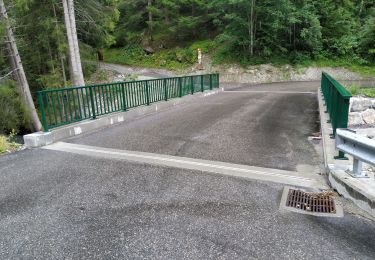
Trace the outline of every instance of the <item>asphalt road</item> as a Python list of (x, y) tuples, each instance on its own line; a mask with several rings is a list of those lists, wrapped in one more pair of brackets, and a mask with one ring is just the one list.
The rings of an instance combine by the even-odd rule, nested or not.
[[(69, 142), (111, 148), (148, 152), (235, 163), (288, 170), (297, 170), (298, 166), (309, 166), (313, 167), (318, 164), (319, 158), (313, 145), (307, 138), (311, 135), (319, 131), (316, 91), (319, 83), (293, 84), (280, 83), (275, 84), (248, 86), (240, 86), (236, 88), (230, 88), (230, 91), (206, 98), (203, 104), (200, 99), (195, 102), (180, 106), (168, 111), (145, 117), (131, 122), (67, 140)], [(253, 91), (272, 91), (263, 93)], [(294, 93), (297, 90), (304, 93)]]
[[(0, 157), (0, 259), (220, 259), (373, 259), (375, 254), (375, 223), (346, 211), (344, 218), (328, 218), (278, 211), (283, 185), (259, 181), (253, 181), (195, 171), (79, 155), (42, 149), (32, 149)], [(136, 120), (132, 123), (102, 130), (70, 141), (87, 144), (187, 156), (281, 168), (296, 169), (298, 165), (305, 164), (314, 166), (319, 161), (313, 145), (307, 141), (307, 136), (316, 129), (316, 103), (314, 94), (247, 93), (235, 92), (208, 97), (203, 104), (191, 104)], [(314, 91), (315, 87), (300, 83), (304, 92)], [(232, 91), (247, 91), (259, 88), (243, 86)], [(286, 87), (271, 85), (278, 91), (288, 91)], [(276, 149), (266, 144), (271, 141), (275, 142)], [(257, 110), (260, 115), (252, 119)]]
[(174, 72), (162, 69), (144, 68), (140, 68), (123, 65), (108, 63), (101, 62), (100, 65), (101, 68), (107, 70), (114, 71), (121, 74), (133, 74), (145, 77), (156, 78), (167, 77), (171, 77), (176, 76)]

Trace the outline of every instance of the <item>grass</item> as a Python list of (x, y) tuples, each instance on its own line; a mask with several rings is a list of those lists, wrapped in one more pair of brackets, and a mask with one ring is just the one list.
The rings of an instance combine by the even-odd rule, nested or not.
[(134, 53), (130, 50), (126, 48), (121, 48), (119, 49), (110, 49), (104, 50), (104, 61), (106, 62), (126, 65), (140, 67), (160, 68), (164, 68), (173, 70), (177, 70), (187, 68), (191, 64), (186, 62), (178, 61), (177, 55), (175, 54), (174, 50), (163, 50), (153, 54), (148, 55), (138, 50)]
[(22, 146), (13, 140), (14, 136), (17, 133), (13, 132), (8, 136), (2, 135), (0, 135), (0, 154), (5, 154), (3, 153), (16, 151)]
[(310, 66), (319, 67), (341, 67), (357, 73), (364, 77), (375, 77), (375, 66), (370, 66), (363, 62), (359, 60), (349, 58), (347, 59), (342, 58), (330, 59), (320, 58), (322, 59), (314, 60), (307, 60), (298, 64), (297, 65), (297, 66), (306, 67)]
[(221, 44), (214, 40), (205, 40), (192, 43), (184, 47), (178, 47), (170, 49), (163, 49), (151, 54), (147, 55), (141, 46), (136, 45), (120, 48), (108, 49), (104, 50), (104, 60), (107, 62), (139, 67), (162, 68), (173, 70), (179, 70), (188, 68), (197, 63), (197, 49), (201, 48), (203, 53), (209, 53), (212, 59), (213, 64), (237, 64), (245, 68), (251, 65), (271, 64), (277, 67), (285, 65), (291, 65), (297, 70), (312, 66), (315, 67), (330, 67), (345, 68), (350, 71), (358, 73), (363, 77), (375, 77), (375, 66), (371, 65), (367, 62), (359, 58), (325, 58), (323, 57), (313, 60), (308, 56), (301, 54), (293, 58), (288, 56), (258, 57), (249, 57), (241, 54), (237, 54), (230, 50), (226, 44)]
[(375, 88), (362, 88), (356, 85), (351, 85), (353, 86), (348, 87), (348, 89), (354, 97), (355, 96), (360, 95), (364, 95), (370, 98), (375, 98)]

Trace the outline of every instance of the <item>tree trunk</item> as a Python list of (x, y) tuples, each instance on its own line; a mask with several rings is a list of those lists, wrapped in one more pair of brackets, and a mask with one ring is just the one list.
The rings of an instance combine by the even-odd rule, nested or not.
[(102, 49), (98, 49), (97, 52), (98, 60), (101, 62), (105, 61), (104, 60), (104, 54)]
[(70, 13), (71, 27), (74, 43), (74, 49), (76, 57), (77, 64), (79, 73), (79, 84), (77, 84), (82, 86), (85, 85), (82, 67), (80, 55), (79, 45), (78, 40), (76, 26), (75, 13), (74, 4), (74, 0), (68, 0), (69, 8)]
[(67, 80), (65, 70), (64, 60), (62, 56), (60, 56), (60, 60), (61, 64), (62, 72), (64, 84), (64, 86), (65, 88), (67, 84)]
[(149, 39), (151, 43), (153, 39), (152, 35), (153, 31), (153, 27), (152, 25), (153, 21), (153, 17), (152, 13), (150, 9), (152, 6), (152, 0), (148, 0), (148, 29)]
[(253, 56), (254, 52), (254, 25), (255, 21), (254, 16), (254, 10), (255, 0), (251, 0), (250, 18), (249, 24), (250, 23), (249, 27), (250, 41), (250, 55)]
[(360, 16), (361, 16), (363, 8), (364, 2), (365, 1), (361, 0), (360, 4), (359, 15)]
[[(64, 87), (68, 86), (67, 85), (67, 81), (65, 69), (64, 58), (65, 54), (64, 56), (60, 51), (60, 48), (58, 48), (58, 56), (60, 60), (62, 73), (64, 83)], [(56, 31), (59, 31), (59, 28), (57, 16), (55, 5), (56, 4), (52, 3), (52, 7), (55, 20), (55, 23)], [(62, 41), (61, 40), (59, 36), (58, 38), (58, 42)]]
[(8, 43), (7, 45), (9, 53), (9, 57), (12, 68), (14, 72), (14, 77), (17, 81), (20, 93), (22, 97), (30, 112), (31, 121), (32, 125), (32, 131), (40, 131), (42, 127), (33, 101), (28, 83), (26, 76), (18, 50), (14, 36), (8, 20), (6, 9), (3, 0), (0, 0), (0, 5), (1, 19), (5, 20), (7, 33), (7, 37)]
[(74, 4), (73, 0), (63, 0), (64, 15), (67, 33), (68, 43), (69, 48), (70, 64), (71, 68), (73, 85), (77, 86), (81, 86), (85, 85), (82, 68), (81, 62), (78, 42), (77, 35), (75, 18), (74, 9)]

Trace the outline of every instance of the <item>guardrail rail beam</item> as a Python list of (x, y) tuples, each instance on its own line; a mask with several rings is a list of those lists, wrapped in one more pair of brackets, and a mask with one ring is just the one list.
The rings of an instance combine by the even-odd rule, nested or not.
[(348, 129), (336, 129), (336, 148), (340, 151), (347, 154), (351, 155), (353, 158), (353, 166), (352, 170), (348, 169), (348, 173), (353, 177), (360, 178), (364, 178), (368, 177), (362, 170), (362, 162), (375, 166), (375, 140), (356, 134), (356, 132)]

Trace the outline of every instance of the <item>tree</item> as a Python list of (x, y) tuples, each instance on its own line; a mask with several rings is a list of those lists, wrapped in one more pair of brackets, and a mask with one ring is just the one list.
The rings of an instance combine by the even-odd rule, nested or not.
[(74, 8), (74, 4), (73, 0), (63, 0), (64, 15), (67, 34), (69, 49), (70, 62), (71, 70), (73, 85), (77, 86), (81, 86), (85, 85), (82, 68), (80, 55), (78, 41), (76, 25)]
[(120, 17), (120, 14), (117, 8), (117, 0), (88, 0), (77, 2), (75, 10), (76, 10), (77, 24), (77, 31), (80, 37), (80, 41), (95, 49), (98, 55), (99, 60), (103, 60), (103, 56), (102, 49), (110, 46), (116, 43), (113, 33)]
[(359, 50), (362, 55), (367, 58), (372, 62), (374, 62), (375, 60), (375, 8), (373, 8), (371, 13), (366, 20), (360, 35)]
[(11, 27), (9, 21), (5, 5), (3, 0), (0, 0), (0, 6), (1, 18), (5, 23), (7, 34), (7, 47), (9, 54), (9, 59), (13, 73), (14, 77), (18, 84), (19, 90), (24, 101), (30, 111), (30, 115), (32, 124), (32, 130), (37, 131), (41, 130), (42, 126), (37, 113), (31, 94), (29, 86), (20, 56), (18, 50), (15, 38)]

